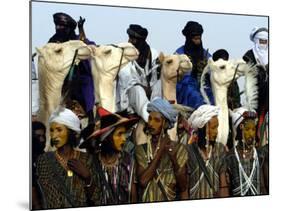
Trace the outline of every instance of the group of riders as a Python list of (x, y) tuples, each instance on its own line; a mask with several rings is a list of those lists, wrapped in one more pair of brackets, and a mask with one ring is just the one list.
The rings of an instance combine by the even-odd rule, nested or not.
[[(202, 40), (203, 28), (200, 23), (189, 20), (181, 32), (186, 38), (184, 45), (178, 48), (174, 53), (187, 55), (192, 63), (192, 70), (176, 82), (176, 105), (160, 96), (151, 97), (151, 81), (159, 79), (159, 68), (155, 68), (158, 58), (157, 51), (146, 42), (148, 32), (146, 28), (132, 23), (127, 30), (128, 40), (139, 52), (138, 59), (123, 69), (130, 73), (131, 68), (145, 69), (147, 74), (139, 77), (145, 78), (146, 84), (131, 87), (125, 94), (118, 94), (122, 97), (117, 105), (117, 112), (110, 112), (95, 102), (91, 66), (88, 60), (81, 61), (75, 68), (72, 91), (64, 105), (59, 105), (49, 118), (48, 126), (37, 120), (35, 111), (32, 121), (32, 209), (77, 207), (146, 202), (152, 202), (237, 196), (269, 194), (268, 145), (268, 73), (268, 29), (263, 27), (253, 29), (250, 35), (254, 47), (245, 53), (243, 60), (256, 71), (257, 88), (258, 92), (256, 109), (241, 102), (239, 86), (234, 80), (228, 88), (227, 96), (228, 106), (231, 111), (229, 115), (230, 128), (227, 143), (223, 144), (217, 139), (219, 123), (220, 106), (216, 104), (209, 73), (206, 79), (205, 90), (210, 100), (209, 104), (205, 101), (200, 91), (202, 73), (210, 59), (214, 61), (229, 61), (229, 53), (224, 49), (219, 49), (211, 55), (203, 46)], [(96, 43), (87, 39), (83, 27), (85, 19), (81, 18), (77, 22), (69, 15), (61, 12), (53, 15), (56, 33), (49, 39), (49, 43), (61, 43), (73, 40), (80, 40), (87, 44), (96, 45)], [(149, 100), (145, 108), (146, 116), (135, 111), (133, 104), (142, 103), (142, 97)], [(45, 144), (48, 137), (54, 150), (46, 150)], [(143, 125), (141, 131), (143, 140), (137, 142), (140, 138), (138, 129), (141, 121)], [(177, 138), (168, 135), (175, 127), (177, 132)], [(62, 96), (65, 96), (67, 80), (62, 89)], [(120, 71), (118, 80), (122, 80), (122, 69)], [(74, 32), (78, 25), (79, 35)], [(123, 90), (119, 87), (117, 94)], [(130, 103), (124, 104), (124, 99)], [(143, 90), (140, 95), (139, 89)]]

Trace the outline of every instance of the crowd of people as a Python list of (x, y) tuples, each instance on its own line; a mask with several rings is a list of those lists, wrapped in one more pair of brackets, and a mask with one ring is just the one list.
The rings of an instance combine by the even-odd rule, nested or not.
[[(191, 73), (187, 73), (176, 84), (176, 101), (180, 106), (192, 109), (188, 115), (163, 97), (156, 82), (159, 78), (159, 68), (154, 68), (158, 61), (158, 52), (149, 45), (146, 40), (148, 33), (147, 29), (137, 24), (131, 24), (127, 30), (129, 40), (139, 51), (138, 59), (124, 67), (119, 73), (116, 92), (117, 98), (116, 106), (118, 111), (113, 113), (95, 103), (94, 88), (90, 62), (86, 60), (80, 62), (75, 68), (71, 92), (69, 92), (69, 84), (66, 79), (61, 93), (67, 93), (68, 99), (66, 105), (59, 105), (49, 118), (48, 126), (41, 123), (33, 112), (32, 127), (32, 208), (36, 209), (77, 207), (180, 200), (269, 194), (269, 176), (268, 163), (269, 159), (268, 134), (269, 91), (268, 86), (268, 29), (255, 27), (249, 36), (253, 44), (253, 48), (249, 50), (245, 49), (244, 61), (253, 66), (257, 72), (258, 90), (258, 108), (254, 110), (241, 103), (239, 85), (234, 81), (228, 89), (228, 106), (231, 110), (230, 115), (230, 128), (228, 142), (225, 146), (217, 138), (219, 122), (218, 116), (221, 109), (214, 100), (209, 72), (206, 78), (205, 90), (210, 100), (210, 104), (206, 103), (200, 91), (201, 75), (210, 58), (215, 62), (221, 59), (227, 61), (230, 57), (226, 49), (219, 49), (212, 54), (202, 44), (203, 27), (199, 22), (188, 21), (181, 32), (186, 39), (184, 45), (176, 49), (175, 53), (188, 55), (193, 66)], [(83, 27), (85, 19), (81, 18), (77, 22), (66, 13), (55, 13), (54, 18), (56, 32), (47, 42), (61, 43), (71, 40), (81, 40), (87, 44), (96, 43), (87, 39)], [(142, 121), (144, 125), (143, 131), (145, 139), (140, 143), (136, 142), (137, 126)], [(131, 75), (139, 69), (145, 69), (145, 75), (139, 75), (138, 83), (127, 88), (136, 75)], [(46, 138), (50, 138), (54, 151), (44, 151)], [(176, 126), (177, 137), (174, 141), (168, 131)], [(74, 32), (78, 25), (79, 35)]]

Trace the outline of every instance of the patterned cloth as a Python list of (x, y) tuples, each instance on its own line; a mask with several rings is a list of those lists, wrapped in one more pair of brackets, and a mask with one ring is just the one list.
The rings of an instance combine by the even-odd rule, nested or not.
[(43, 208), (46, 209), (69, 208), (70, 207), (80, 207), (100, 204), (100, 192), (98, 176), (96, 175), (94, 166), (92, 156), (86, 153), (80, 152), (78, 159), (90, 170), (95, 188), (94, 189), (92, 195), (87, 197), (85, 189), (84, 190), (85, 184), (83, 180), (74, 173), (72, 177), (68, 177), (66, 171), (56, 159), (55, 152), (47, 152), (39, 156), (37, 164), (37, 174), (39, 186), (40, 186), (43, 198)]
[(130, 197), (130, 189), (133, 167), (133, 160), (130, 154), (123, 151), (121, 158), (119, 158), (119, 162), (118, 165), (110, 167), (106, 167), (101, 164), (101, 162), (99, 162), (99, 164), (101, 168), (100, 174), (102, 189), (102, 204), (104, 205), (115, 204), (122, 204), (129, 203)]
[(189, 188), (190, 198), (193, 199), (212, 198), (218, 196), (219, 188), (219, 175), (224, 171), (223, 164), (223, 158), (225, 154), (225, 150), (223, 144), (219, 143), (215, 143), (212, 152), (211, 157), (207, 166), (206, 166), (214, 189), (212, 190), (208, 182), (201, 169), (195, 156), (193, 147), (198, 147), (196, 143), (190, 144), (192, 145), (187, 145), (188, 157), (188, 166), (189, 184)]
[[(224, 164), (226, 165), (227, 170), (227, 174), (229, 178), (230, 192), (231, 196), (241, 196), (241, 189), (239, 193), (233, 191), (239, 189), (240, 185), (239, 166), (235, 153), (234, 148), (232, 150), (228, 152), (224, 160)], [(258, 195), (262, 194), (266, 194), (268, 193), (265, 186), (265, 176), (268, 176), (268, 172), (264, 172), (264, 168), (269, 164), (265, 162), (266, 154), (267, 156), (266, 148), (262, 148), (258, 150), (257, 149), (257, 153), (259, 162), (259, 169), (256, 170), (254, 174), (252, 182), (254, 186), (257, 190), (258, 191)], [(247, 176), (249, 176), (252, 170), (253, 164), (253, 159), (242, 159), (239, 155), (241, 163)], [(246, 196), (253, 195), (250, 190), (245, 194)]]
[[(160, 180), (164, 187), (168, 200), (175, 200), (177, 196), (176, 193), (177, 192), (176, 185), (176, 179), (175, 174), (173, 168), (172, 162), (170, 159), (168, 153), (162, 156), (159, 166), (156, 171), (160, 174), (156, 180), (154, 177), (151, 181), (149, 181), (146, 187), (142, 192), (140, 199), (141, 202), (146, 202), (165, 201), (165, 198), (162, 192), (157, 183), (157, 179), (160, 179)], [(136, 145), (136, 161), (138, 165), (145, 169), (147, 168), (149, 164), (148, 160), (147, 151), (147, 143), (142, 145)], [(181, 144), (177, 144), (176, 148), (177, 152), (176, 158), (180, 168), (186, 164), (187, 160), (187, 153), (185, 147)]]

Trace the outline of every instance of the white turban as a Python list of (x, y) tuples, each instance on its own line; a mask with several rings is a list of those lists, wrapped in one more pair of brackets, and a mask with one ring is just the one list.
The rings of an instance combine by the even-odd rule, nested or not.
[(218, 116), (219, 110), (220, 110), (219, 107), (211, 105), (201, 105), (198, 109), (194, 111), (188, 120), (189, 125), (194, 129), (196, 130), (199, 128), (203, 128), (210, 119), (215, 116)]
[(258, 63), (258, 64), (267, 65), (268, 63), (268, 43), (266, 44), (260, 44), (259, 41), (260, 39), (269, 41), (268, 40), (268, 30), (267, 28), (263, 28), (255, 27), (252, 31), (250, 35), (250, 40), (254, 42), (254, 45), (252, 49), (255, 57)]
[(78, 117), (70, 110), (66, 108), (63, 108), (59, 107), (53, 112), (49, 119), (49, 124), (53, 123), (54, 122), (65, 125), (68, 128), (72, 130), (78, 132), (76, 133), (80, 133), (81, 129), (80, 128), (80, 121)]
[(243, 107), (239, 107), (241, 108), (234, 109), (231, 113), (230, 111), (230, 115), (232, 119), (232, 125), (234, 130), (236, 131), (236, 130), (240, 123), (244, 120), (243, 113), (247, 111), (247, 109)]

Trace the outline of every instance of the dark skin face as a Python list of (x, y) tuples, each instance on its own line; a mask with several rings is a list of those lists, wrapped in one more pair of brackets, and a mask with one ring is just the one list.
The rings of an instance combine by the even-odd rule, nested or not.
[(191, 38), (192, 42), (196, 45), (200, 45), (201, 43), (201, 35), (198, 35), (194, 36)]
[(242, 124), (241, 123), (240, 127), (242, 130), (243, 138), (245, 142), (246, 145), (250, 147), (251, 146), (252, 146), (255, 139), (256, 132), (256, 128), (255, 121), (253, 120), (247, 120)]
[(148, 119), (148, 129), (151, 135), (155, 136), (160, 135), (164, 122), (164, 118), (162, 116), (159, 112), (150, 112)]
[(211, 141), (215, 142), (217, 137), (218, 132), (218, 128), (219, 124), (217, 116), (215, 116), (211, 118), (207, 124), (206, 133), (207, 138), (208, 136), (209, 141)]
[(43, 129), (39, 129), (34, 131), (36, 137), (38, 138), (41, 143), (45, 143), (46, 141), (45, 133)]

